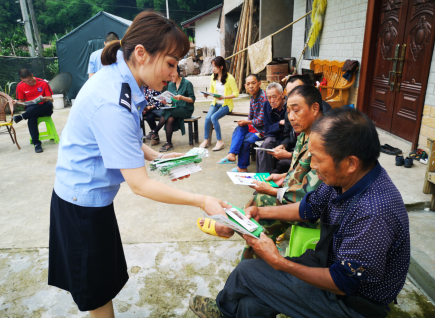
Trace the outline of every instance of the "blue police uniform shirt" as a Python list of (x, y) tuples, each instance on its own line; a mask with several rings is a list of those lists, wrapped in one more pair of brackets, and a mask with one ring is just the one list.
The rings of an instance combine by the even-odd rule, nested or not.
[(80, 206), (91, 207), (103, 207), (112, 203), (120, 187), (120, 183), (125, 181), (119, 169), (130, 169), (142, 167), (146, 164), (142, 148), (142, 132), (140, 126), (140, 121), (142, 112), (147, 103), (144, 97), (143, 89), (139, 87), (124, 59), (119, 59), (117, 62), (104, 68), (89, 79), (81, 89), (70, 112), (67, 123), (61, 135), (56, 170), (56, 176), (54, 190), (59, 197), (66, 201)]
[[(104, 49), (105, 48), (103, 48), (92, 53), (90, 57), (88, 69), (88, 74), (93, 73), (95, 73), (104, 67), (104, 66), (101, 61), (101, 56)], [(124, 58), (123, 57), (123, 52), (119, 50), (117, 52), (117, 61)]]

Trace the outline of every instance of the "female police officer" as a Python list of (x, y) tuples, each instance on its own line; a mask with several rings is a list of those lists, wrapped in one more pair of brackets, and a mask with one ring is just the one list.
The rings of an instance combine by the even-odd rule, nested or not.
[[(69, 291), (81, 311), (90, 311), (91, 317), (114, 317), (112, 300), (128, 280), (127, 268), (113, 205), (114, 198), (124, 179), (135, 194), (166, 203), (195, 206), (204, 209), (207, 214), (224, 214), (222, 207), (228, 206), (214, 197), (188, 193), (150, 179), (147, 174), (144, 160), (152, 160), (162, 156), (142, 143), (140, 116), (146, 103), (140, 87), (145, 86), (160, 91), (177, 71), (178, 60), (189, 51), (188, 37), (171, 21), (153, 12), (142, 12), (134, 20), (121, 41), (114, 41), (107, 45), (102, 54), (102, 63), (107, 66), (90, 78), (78, 94), (61, 137), (50, 216), (49, 284)], [(116, 52), (123, 47), (124, 59), (116, 61)], [(163, 157), (169, 157), (175, 154), (168, 154)]]

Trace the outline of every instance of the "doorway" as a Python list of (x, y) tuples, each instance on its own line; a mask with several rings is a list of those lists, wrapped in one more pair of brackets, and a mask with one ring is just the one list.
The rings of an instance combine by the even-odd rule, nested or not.
[(368, 7), (364, 43), (360, 86), (358, 90), (358, 108), (364, 111), (374, 122), (378, 127), (404, 139), (412, 142), (414, 149), (417, 145), (427, 84), (432, 57), (435, 31), (430, 29), (434, 21), (435, 0), (369, 0)]

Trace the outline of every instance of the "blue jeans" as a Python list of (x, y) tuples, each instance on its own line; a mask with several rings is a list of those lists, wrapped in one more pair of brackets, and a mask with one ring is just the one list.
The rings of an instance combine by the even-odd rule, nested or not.
[(204, 132), (204, 139), (209, 139), (210, 135), (210, 132), (211, 124), (213, 124), (216, 134), (217, 140), (222, 140), (221, 131), (220, 126), (218, 120), (228, 114), (229, 114), (229, 107), (227, 106), (222, 107), (222, 105), (218, 104), (214, 105), (211, 105), (208, 113), (207, 114), (205, 121)]
[(290, 317), (299, 317), (322, 318), (326, 317), (343, 318), (365, 318), (360, 314), (346, 306), (343, 301), (338, 299), (337, 295), (313, 286), (287, 273), (274, 269), (264, 261), (259, 259), (251, 259), (240, 262), (227, 279), (224, 289), (219, 292), (216, 300), (219, 308), (225, 318), (275, 318), (277, 314), (282, 313)]
[(233, 133), (232, 138), (230, 149), (229, 153), (232, 153), (238, 155), (238, 167), (242, 169), (246, 169), (250, 164), (250, 148), (251, 144), (255, 143), (255, 142), (260, 140), (260, 138), (256, 136), (256, 134), (249, 132), (249, 128), (246, 124), (246, 126), (237, 126)]

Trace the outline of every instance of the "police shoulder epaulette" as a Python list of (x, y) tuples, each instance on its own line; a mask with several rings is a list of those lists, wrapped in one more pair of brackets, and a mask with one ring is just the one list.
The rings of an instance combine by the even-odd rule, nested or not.
[(125, 108), (130, 112), (131, 112), (131, 89), (128, 83), (122, 83), (121, 93), (120, 94), (119, 105), (124, 107)]

